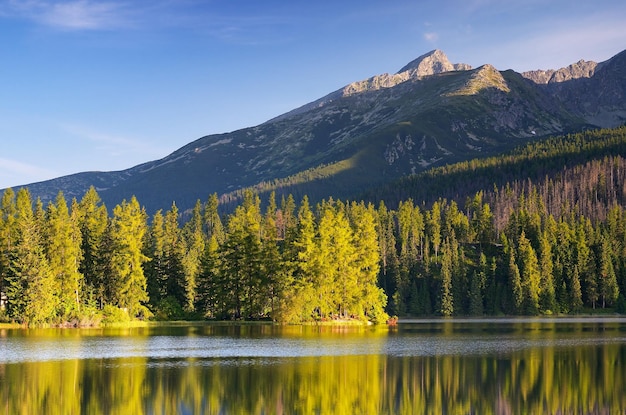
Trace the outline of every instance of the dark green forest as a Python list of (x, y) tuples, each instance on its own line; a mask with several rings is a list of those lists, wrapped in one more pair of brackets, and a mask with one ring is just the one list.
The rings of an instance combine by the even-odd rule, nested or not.
[(92, 187), (80, 200), (67, 201), (62, 194), (46, 206), (31, 198), (27, 189), (5, 190), (0, 207), (0, 289), (6, 296), (0, 319), (27, 324), (94, 324), (138, 318), (177, 319), (264, 319), (287, 323), (352, 319), (384, 323), (391, 316), (529, 315), (611, 311), (626, 312), (626, 158), (626, 127), (568, 135), (526, 145), (508, 154), (436, 168), (372, 191), (359, 202), (326, 199), (312, 205), (306, 196), (296, 202), (292, 196), (273, 192), (262, 196), (250, 190), (243, 191), (239, 204), (222, 213), (216, 193), (184, 215), (174, 205), (149, 217), (135, 197), (108, 210)]

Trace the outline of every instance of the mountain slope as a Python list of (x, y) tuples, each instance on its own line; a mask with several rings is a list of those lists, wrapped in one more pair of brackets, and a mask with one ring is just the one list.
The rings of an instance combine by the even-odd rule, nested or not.
[(595, 126), (612, 127), (626, 120), (626, 103), (624, 99), (626, 68), (624, 52), (601, 64), (584, 66), (587, 70), (564, 70), (534, 74), (499, 71), (489, 64), (473, 69), (464, 64), (452, 64), (442, 51), (432, 51), (411, 62), (394, 75), (384, 74), (351, 84), (318, 100), (257, 126), (228, 133), (202, 137), (160, 160), (146, 163), (121, 172), (77, 174), (28, 186), (34, 195), (50, 201), (60, 189), (69, 197), (80, 197), (92, 183), (109, 206), (135, 195), (149, 212), (168, 208), (174, 200), (181, 209), (190, 208), (197, 199), (205, 200), (210, 193), (235, 195), (238, 189), (263, 184), (260, 189), (276, 188), (279, 192), (310, 193), (316, 198), (331, 196), (345, 198), (357, 195), (370, 188), (431, 167), (501, 152), (528, 141), (541, 137)]

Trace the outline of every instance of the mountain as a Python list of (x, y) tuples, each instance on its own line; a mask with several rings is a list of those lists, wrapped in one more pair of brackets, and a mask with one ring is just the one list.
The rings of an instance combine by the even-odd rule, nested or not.
[(275, 190), (279, 194), (292, 193), (296, 198), (307, 194), (314, 200), (330, 196), (341, 198), (355, 197), (374, 187), (429, 168), (477, 157), (494, 155), (541, 137), (599, 127), (614, 127), (622, 124), (626, 118), (626, 51), (602, 63), (581, 61), (561, 69), (518, 73), (511, 70), (501, 71), (488, 64), (473, 69), (467, 64), (452, 64), (442, 51), (434, 50), (417, 58), (394, 74), (384, 74), (350, 84), (315, 101), (256, 126), (224, 134), (208, 135), (192, 142), (160, 160), (153, 161), (119, 172), (86, 172), (28, 185), (31, 193), (45, 201), (54, 198), (61, 189), (67, 198), (80, 197), (93, 184), (107, 205), (112, 206), (135, 195), (150, 213), (170, 207), (173, 201), (183, 210), (192, 207), (197, 199), (206, 200), (209, 194), (219, 193), (224, 201), (236, 199), (240, 189), (254, 187), (261, 192)]

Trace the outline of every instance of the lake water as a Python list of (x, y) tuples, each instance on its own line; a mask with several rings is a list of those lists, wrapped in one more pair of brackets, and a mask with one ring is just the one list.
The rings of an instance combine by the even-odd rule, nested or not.
[(560, 318), (556, 319), (488, 319), (403, 321), (396, 327), (333, 327), (253, 325), (197, 325), (124, 329), (46, 329), (18, 330), (0, 329), (0, 414), (415, 414), (626, 414), (626, 318)]

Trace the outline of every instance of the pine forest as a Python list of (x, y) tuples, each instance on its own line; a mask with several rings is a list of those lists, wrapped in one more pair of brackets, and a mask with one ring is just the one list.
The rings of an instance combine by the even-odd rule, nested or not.
[(4, 295), (0, 320), (32, 325), (87, 325), (135, 319), (163, 319), (270, 320), (286, 323), (357, 320), (384, 323), (392, 316), (462, 316), (562, 314), (586, 312), (626, 312), (626, 158), (626, 127), (621, 129), (588, 131), (529, 144), (508, 154), (440, 167), (370, 192), (360, 201), (297, 199), (276, 189), (264, 194), (248, 190), (242, 191), (238, 204), (224, 212), (217, 193), (198, 203), (191, 212), (179, 212), (175, 203), (168, 209), (149, 216), (135, 197), (108, 210), (93, 187), (79, 200), (66, 200), (62, 192), (48, 205), (32, 199), (27, 188), (5, 190), (0, 204), (0, 290)]

